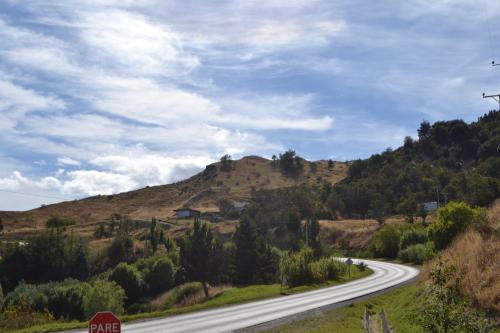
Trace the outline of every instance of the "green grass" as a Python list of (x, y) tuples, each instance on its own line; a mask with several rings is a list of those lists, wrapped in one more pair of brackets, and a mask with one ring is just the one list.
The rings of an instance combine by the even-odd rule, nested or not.
[[(390, 325), (395, 333), (424, 333), (423, 329), (416, 324), (415, 320), (418, 313), (418, 300), (417, 296), (422, 287), (414, 283), (366, 300), (348, 306), (332, 310), (327, 312), (322, 315), (295, 322), (266, 331), (266, 333), (328, 333), (332, 332), (353, 333), (364, 333), (363, 322), (363, 315), (366, 306), (370, 312), (378, 314), (384, 308), (387, 314)], [(491, 330), (490, 333), (500, 333), (500, 328), (496, 327)]]
[(357, 303), (341, 308), (330, 311), (323, 315), (310, 318), (273, 329), (268, 331), (268, 333), (328, 333), (332, 332), (353, 333), (364, 333), (363, 324), (363, 316), (365, 307), (378, 313), (384, 308), (388, 315), (389, 322), (395, 332), (402, 333), (423, 333), (422, 329), (412, 322), (414, 304), (412, 302), (419, 288), (414, 284), (396, 289), (388, 293)]
[[(124, 315), (119, 317), (124, 322), (150, 318), (163, 317), (191, 312), (215, 308), (234, 304), (238, 304), (292, 294), (337, 285), (368, 276), (374, 272), (368, 269), (362, 272), (353, 267), (351, 278), (345, 277), (322, 284), (308, 285), (291, 288), (281, 288), (280, 284), (262, 285), (254, 285), (243, 287), (234, 287), (226, 290), (221, 294), (201, 303), (189, 306), (178, 308), (173, 308), (163, 311), (144, 313), (132, 315)], [(34, 326), (23, 330), (11, 331), (11, 333), (40, 333), (53, 332), (87, 327), (87, 322), (54, 322), (47, 324)]]

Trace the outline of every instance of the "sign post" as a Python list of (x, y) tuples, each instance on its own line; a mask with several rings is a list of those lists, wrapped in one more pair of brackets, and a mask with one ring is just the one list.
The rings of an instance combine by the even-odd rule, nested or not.
[(348, 265), (348, 269), (349, 279), (351, 276), (351, 265), (353, 264), (353, 260), (350, 258), (349, 257), (346, 261), (346, 264)]
[(98, 312), (90, 319), (89, 324), (89, 333), (121, 333), (121, 322), (112, 312), (108, 311), (106, 312)]

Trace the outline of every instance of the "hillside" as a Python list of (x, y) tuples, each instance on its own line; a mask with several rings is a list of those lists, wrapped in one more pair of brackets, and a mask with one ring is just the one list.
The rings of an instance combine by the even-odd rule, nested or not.
[(246, 201), (250, 199), (252, 190), (285, 188), (305, 184), (312, 186), (318, 185), (324, 181), (335, 183), (344, 178), (348, 168), (346, 163), (337, 162), (329, 169), (327, 161), (319, 161), (315, 163), (316, 170), (311, 170), (311, 166), (303, 160), (303, 172), (293, 177), (284, 175), (279, 168), (272, 166), (270, 160), (255, 156), (248, 156), (236, 161), (232, 161), (229, 171), (222, 171), (222, 167), (220, 162), (209, 165), (205, 170), (183, 181), (167, 185), (153, 186), (114, 195), (96, 196), (78, 200), (58, 203), (23, 212), (0, 212), (0, 217), (3, 221), (6, 238), (13, 233), (23, 233), (41, 227), (48, 218), (55, 216), (73, 220), (78, 224), (93, 224), (109, 218), (114, 214), (127, 215), (135, 219), (166, 218), (172, 216), (174, 209), (185, 206), (204, 211), (217, 211), (217, 202), (224, 198), (237, 201)]
[(487, 206), (500, 196), (500, 111), (492, 111), (469, 124), (461, 120), (440, 121), (433, 124), (423, 121), (418, 130), (418, 141), (406, 136), (403, 146), (394, 150), (388, 149), (382, 153), (372, 155), (369, 159), (352, 161), (346, 178), (334, 186), (334, 191), (326, 202), (331, 211), (339, 212), (342, 217), (368, 217), (377, 218), (395, 214), (405, 214), (411, 219), (423, 211), (419, 207), (420, 203), (431, 201), (445, 202), (453, 200), (464, 201), (472, 205)]

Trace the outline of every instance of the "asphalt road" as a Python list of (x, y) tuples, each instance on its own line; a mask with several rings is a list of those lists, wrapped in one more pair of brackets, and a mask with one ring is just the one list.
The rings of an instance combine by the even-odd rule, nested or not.
[[(375, 272), (368, 277), (340, 285), (298, 294), (215, 309), (133, 323), (122, 324), (122, 332), (126, 333), (175, 332), (227, 332), (260, 326), (268, 322), (278, 322), (286, 318), (297, 317), (305, 313), (334, 306), (339, 303), (362, 297), (388, 289), (412, 280), (419, 274), (419, 270), (411, 267), (390, 263), (367, 260), (362, 260)], [(88, 331), (76, 331), (83, 333)]]

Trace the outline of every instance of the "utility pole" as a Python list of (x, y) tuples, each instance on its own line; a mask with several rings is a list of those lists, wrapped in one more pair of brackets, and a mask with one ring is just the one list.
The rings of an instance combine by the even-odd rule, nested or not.
[[(483, 92), (482, 96), (484, 97), (482, 98), (491, 98), (495, 100), (495, 101), (499, 103), (499, 111), (500, 109), (500, 94), (487, 95)], [(492, 61), (492, 67), (499, 66), (500, 66), (500, 64), (496, 64), (495, 61)]]
[(437, 205), (439, 209), (440, 206), (440, 202), (439, 191), (439, 187), (436, 188), (437, 200)]
[(495, 101), (499, 103), (499, 110), (500, 108), (500, 94), (492, 95), (486, 95), (484, 92), (483, 94), (483, 98), (491, 98), (495, 100)]

